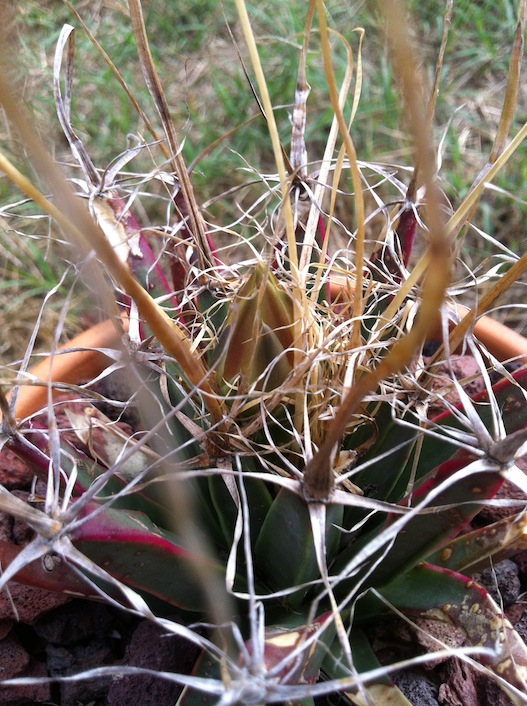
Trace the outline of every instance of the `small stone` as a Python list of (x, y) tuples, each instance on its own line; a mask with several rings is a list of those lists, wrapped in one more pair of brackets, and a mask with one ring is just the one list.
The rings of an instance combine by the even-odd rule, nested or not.
[(430, 669), (445, 661), (448, 657), (435, 658), (433, 653), (446, 647), (454, 649), (463, 646), (466, 642), (466, 636), (464, 632), (453, 625), (445, 621), (423, 618), (417, 618), (414, 621), (418, 629), (415, 630), (415, 639), (424, 649), (430, 656), (430, 661), (427, 661), (425, 669)]
[(514, 703), (492, 678), (487, 678), (483, 677), (480, 681), (478, 690), (480, 694), (480, 706), (514, 706)]
[[(109, 647), (100, 640), (91, 640), (86, 644), (72, 645), (68, 648), (51, 644), (46, 646), (48, 672), (52, 676), (70, 676), (91, 669), (96, 668), (106, 663), (109, 655)], [(62, 706), (76, 706), (94, 701), (107, 693), (110, 682), (110, 677), (99, 677), (101, 678), (82, 679), (59, 683), (61, 697), (60, 702)]]
[(4, 512), (0, 512), (0, 541), (10, 542), (12, 537), (13, 519), (11, 516)]
[(520, 598), (519, 602), (515, 602), (506, 607), (504, 612), (507, 618), (511, 623), (514, 627), (521, 620), (524, 613), (525, 608), (524, 604)]
[(53, 645), (47, 645), (46, 648), (48, 669), (50, 676), (63, 676), (68, 674), (72, 668), (74, 661), (73, 655), (65, 647)]
[(527, 549), (512, 557), (512, 559), (518, 567), (519, 578), (522, 584), (523, 590), (527, 590)]

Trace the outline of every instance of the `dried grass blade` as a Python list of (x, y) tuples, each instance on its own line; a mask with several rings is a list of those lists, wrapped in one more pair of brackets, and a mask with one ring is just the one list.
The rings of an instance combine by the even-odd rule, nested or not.
[[(439, 200), (433, 181), (434, 170), (431, 158), (430, 139), (415, 75), (416, 60), (408, 40), (404, 17), (399, 3), (394, 0), (387, 0), (382, 6), (386, 19), (393, 58), (393, 63), (401, 81), (406, 113), (415, 142), (416, 158), (422, 166), (423, 179), (427, 190), (430, 239), (427, 274), (423, 288), (422, 302), (413, 328), (395, 344), (375, 369), (358, 379), (344, 398), (327, 430), (325, 438), (318, 451), (304, 469), (304, 486), (308, 497), (317, 500), (327, 499), (334, 487), (334, 476), (332, 462), (336, 448), (346, 429), (347, 425), (358, 409), (364, 396), (373, 391), (381, 380), (398, 372), (406, 366), (427, 335), (438, 315), (449, 279), (450, 267), (450, 255), (439, 208)], [(318, 0), (322, 37), (324, 37), (324, 18), (322, 0)]]
[[(514, 263), (506, 273), (501, 276), (479, 300), (477, 307), (469, 311), (457, 325), (451, 330), (449, 338), (449, 350), (455, 350), (460, 346), (475, 320), (487, 312), (498, 298), (519, 280), (527, 270), (527, 253)], [(446, 231), (451, 237), (461, 229), (467, 218), (477, 203), (486, 183), (492, 181), (500, 170), (516, 151), (521, 143), (527, 136), (527, 122), (490, 167), (485, 175), (485, 180), (481, 180), (467, 196), (446, 225)], [(444, 355), (444, 345), (441, 345), (434, 355), (430, 362), (431, 367)], [(432, 381), (430, 376), (426, 384)]]
[(236, 7), (248, 49), (260, 94), (263, 108), (267, 122), (280, 184), (282, 196), (282, 211), (285, 223), (288, 253), (293, 280), (298, 283), (298, 259), (293, 214), (289, 194), (290, 189), (288, 176), (285, 166), (280, 139), (276, 123), (272, 104), (263, 69), (261, 64), (255, 39), (244, 0), (236, 0)]
[(446, 229), (447, 235), (454, 237), (464, 225), (472, 212), (474, 207), (479, 199), (487, 183), (492, 181), (516, 151), (521, 143), (527, 136), (527, 123), (525, 123), (515, 136), (495, 161), (485, 172), (484, 176), (467, 195), (456, 211), (451, 217), (446, 225)]
[[(527, 270), (527, 252), (516, 262), (511, 267), (487, 292), (482, 295), (476, 308), (469, 311), (460, 322), (452, 331), (449, 338), (449, 346), (451, 350), (455, 350), (461, 344), (475, 320), (491, 308), (498, 298), (520, 279)], [(434, 360), (441, 355), (444, 349), (441, 347), (434, 356)]]
[[(525, 123), (516, 135), (486, 172), (485, 179), (480, 181), (467, 195), (456, 211), (445, 225), (446, 235), (451, 239), (459, 232), (476, 205), (487, 183), (492, 181), (527, 137), (527, 123)], [(481, 297), (476, 308), (469, 311), (460, 322), (450, 333), (449, 340), (449, 350), (455, 350), (461, 343), (475, 320), (487, 312), (496, 300), (516, 282), (527, 269), (527, 254), (525, 254)], [(425, 252), (412, 271), (407, 283), (413, 285), (420, 279), (430, 260), (429, 252)], [(401, 292), (398, 292), (393, 302), (387, 310), (386, 314), (402, 302)], [(443, 344), (436, 352), (430, 362), (432, 364), (444, 355)]]
[(360, 171), (358, 166), (356, 151), (347, 126), (340, 106), (332, 63), (326, 14), (323, 0), (317, 0), (317, 5), (321, 39), (321, 44), (325, 70), (332, 107), (339, 126), (341, 136), (344, 143), (350, 167), (354, 192), (357, 228), (355, 246), (355, 277), (356, 283), (353, 307), (353, 316), (356, 322), (353, 328), (350, 344), (355, 348), (360, 347), (360, 319), (363, 312), (362, 291), (365, 231), (365, 212)]
[[(108, 65), (112, 73), (127, 95), (131, 103), (155, 141), (159, 142), (160, 138), (148, 117), (140, 107), (123, 77), (109, 56), (91, 32), (79, 13), (75, 7), (67, 0), (62, 0), (65, 4), (74, 15), (81, 26), (86, 36)], [(168, 149), (160, 142), (160, 147), (167, 159), (169, 156)]]
[[(260, 114), (255, 114), (235, 127), (230, 129), (219, 137), (210, 143), (189, 163), (187, 171), (190, 175), (197, 165), (217, 147), (223, 142), (231, 137), (253, 122), (255, 120), (261, 118)], [(204, 209), (207, 207), (207, 203), (203, 204)], [(239, 187), (233, 187), (237, 189)]]
[[(63, 131), (68, 141), (71, 151), (81, 167), (88, 182), (94, 187), (98, 187), (101, 181), (100, 177), (96, 170), (83, 145), (71, 126), (70, 115), (75, 49), (75, 30), (71, 25), (65, 24), (62, 29), (58, 39), (54, 58), (53, 73), (53, 90), (57, 115)], [(61, 90), (60, 81), (62, 70), (62, 59), (66, 51), (65, 70), (65, 78), (64, 95)]]
[(295, 94), (295, 102), (292, 119), (292, 128), (290, 162), (295, 175), (303, 181), (307, 176), (307, 152), (305, 140), (305, 130), (307, 115), (307, 101), (311, 89), (306, 79), (306, 60), (316, 0), (310, 0), (304, 30), (303, 43), (300, 56)]
[(527, 125), (523, 126), (509, 144), (505, 146), (512, 122), (517, 102), (519, 86), (521, 65), (523, 57), (525, 21), (527, 12), (526, 0), (521, 0), (518, 10), (518, 20), (511, 55), (507, 88), (499, 124), (492, 150), (487, 163), (477, 176), (466, 197), (447, 225), (447, 230), (453, 236), (457, 235), (465, 223), (471, 219), (487, 183), (493, 180), (496, 175), (516, 150), (520, 143), (527, 135)]
[(165, 133), (173, 166), (178, 178), (181, 190), (188, 212), (191, 232), (197, 246), (197, 253), (201, 268), (213, 272), (215, 268), (215, 261), (206, 236), (204, 223), (182, 155), (176, 130), (171, 117), (169, 107), (151, 53), (143, 17), (142, 8), (140, 0), (129, 0), (129, 8), (135, 40), (145, 81), (161, 120)]
[[(267, 122), (266, 114), (255, 87), (250, 77), (249, 73), (235, 37), (222, 7), (222, 11), (228, 32), (234, 47), (243, 72), (248, 84), (250, 90), (254, 98), (261, 116)], [(283, 146), (281, 146), (281, 151), (287, 173), (291, 175), (293, 173), (293, 169)], [(229, 136), (259, 116), (255, 115), (237, 127), (228, 132), (225, 137)], [(212, 146), (214, 146), (226, 138), (221, 137), (205, 149), (208, 152)], [(189, 172), (192, 170), (189, 167)]]
[[(50, 185), (59, 207), (50, 202), (34, 185), (11, 164), (4, 155), (0, 154), (0, 168), (16, 186), (56, 221), (79, 247), (89, 252), (93, 249), (105, 264), (109, 272), (136, 303), (140, 314), (144, 317), (166, 352), (176, 359), (190, 382), (204, 393), (210, 413), (216, 422), (223, 417), (221, 407), (209, 382), (206, 369), (192, 351), (190, 343), (185, 334), (160, 306), (152, 298), (133, 277), (126, 266), (119, 259), (102, 232), (91, 219), (87, 211), (57, 168), (34, 133), (26, 122), (25, 117), (12, 100), (9, 91), (0, 76), (0, 101), (12, 123), (16, 125), (33, 158), (33, 164)], [(97, 267), (92, 267), (93, 282), (102, 294), (107, 293), (108, 309), (118, 318), (117, 308), (108, 286)]]
[[(309, 265), (310, 259), (320, 214), (320, 205), (323, 199), (328, 183), (328, 177), (331, 167), (335, 146), (339, 131), (339, 125), (335, 114), (332, 121), (314, 193), (305, 232), (303, 248), (299, 266), (302, 273)], [(341, 35), (337, 35), (345, 47), (347, 55), (346, 70), (339, 93), (338, 100), (341, 110), (345, 103), (352, 77), (353, 69), (353, 58), (351, 47)], [(334, 212), (337, 190), (335, 185), (339, 183), (339, 164), (341, 170), (344, 151), (340, 157), (336, 166), (327, 225), (322, 251), (319, 261), (322, 265), (325, 261), (332, 221), (331, 217)], [(310, 294), (311, 301), (317, 301), (320, 289), (323, 267), (318, 267), (315, 282)]]
[(473, 200), (472, 206), (464, 221), (471, 221), (483, 192), (482, 189), (477, 190), (478, 186), (489, 181), (489, 170), (505, 149), (507, 139), (509, 134), (517, 104), (520, 81), (520, 76), (524, 50), (524, 40), (526, 9), (526, 0), (521, 0), (518, 7), (518, 17), (510, 59), (507, 86), (499, 122), (492, 149), (487, 162), (475, 179), (468, 194), (467, 198), (474, 192), (479, 193)]
[(493, 164), (504, 149), (509, 133), (517, 104), (521, 69), (524, 50), (524, 37), (527, 6), (527, 0), (521, 0), (518, 7), (518, 17), (511, 54), (509, 66), (508, 80), (505, 97), (498, 127), (491, 153), (489, 157), (489, 163)]
[(441, 42), (437, 58), (433, 85), (428, 106), (427, 115), (427, 120), (430, 127), (432, 124), (433, 118), (435, 111), (436, 102), (439, 91), (439, 86), (446, 48), (452, 20), (453, 0), (447, 0), (443, 20), (443, 26)]

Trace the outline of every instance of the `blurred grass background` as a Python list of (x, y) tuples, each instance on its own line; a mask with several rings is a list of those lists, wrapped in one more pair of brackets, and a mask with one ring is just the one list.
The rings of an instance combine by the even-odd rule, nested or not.
[[(210, 0), (150, 0), (144, 3), (145, 18), (158, 71), (182, 139), (187, 164), (219, 137), (259, 113), (226, 25), (227, 21), (244, 54), (233, 1)], [(67, 21), (77, 27), (76, 66), (72, 123), (97, 167), (104, 168), (130, 145), (129, 135), (143, 130), (128, 99), (66, 5), (59, 0), (26, 0), (22, 4), (3, 1), (3, 14), (8, 24), (8, 49), (17, 90), (38, 129), (59, 160), (71, 161), (55, 115), (52, 86), (53, 51), (62, 25)], [(509, 54), (515, 26), (516, 3), (511, 0), (456, 0), (435, 119), (436, 142), (445, 137), (441, 182), (454, 207), (459, 203), (490, 152), (506, 84)], [(60, 234), (26, 205), (15, 205), (20, 198), (3, 177), (0, 181), (0, 323), (6, 334), (0, 344), (0, 361), (8, 361), (22, 354), (46, 293), (57, 283), (66, 268), (55, 243)], [(381, 20), (374, 1), (326, 0), (330, 26), (341, 32), (356, 52), (359, 42), (355, 27), (366, 29), (363, 51), (363, 87), (359, 110), (352, 132), (360, 160), (412, 165), (410, 144), (401, 120), (399, 95), (386, 54)], [(286, 150), (290, 139), (289, 113), (293, 102), (306, 5), (304, 0), (261, 0), (248, 6)], [(193, 178), (199, 201), (203, 203), (247, 180), (246, 166), (265, 172), (274, 171), (268, 135), (262, 119), (258, 117), (217, 147), (197, 165)], [(155, 121), (155, 112), (142, 79), (125, 2), (121, 0), (72, 0), (73, 5), (121, 72), (145, 112)], [(485, 231), (517, 252), (524, 251), (526, 205), (527, 161), (521, 148), (495, 183), (504, 193), (488, 191), (480, 208), (478, 223)], [(307, 146), (310, 159), (321, 158), (332, 115), (316, 38), (308, 59), (308, 80), (312, 88), (308, 106)], [(433, 0), (410, 0), (409, 34), (419, 45), (431, 81), (442, 30), (444, 3)], [(48, 347), (60, 315), (61, 299), (59, 295), (44, 309), (38, 345)], [(2, 147), (27, 172), (24, 154), (10, 125), (0, 124)], [(69, 335), (85, 325), (83, 302), (75, 300), (63, 331)], [(232, 216), (232, 199), (218, 199), (210, 211), (217, 223)], [(334, 62), (337, 78), (345, 73), (345, 53), (335, 40)], [(527, 93), (521, 89), (515, 127), (527, 120)], [(11, 219), (13, 213), (24, 213), (24, 219)], [(14, 223), (25, 239), (13, 232)], [(67, 279), (61, 293), (67, 292)]]

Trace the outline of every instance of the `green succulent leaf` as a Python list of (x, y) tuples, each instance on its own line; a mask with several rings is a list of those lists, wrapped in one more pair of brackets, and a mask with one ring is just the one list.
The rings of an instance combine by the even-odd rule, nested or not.
[[(467, 452), (462, 452), (436, 469), (433, 477), (414, 492), (403, 505), (416, 506), (426, 500), (428, 494), (437, 489), (440, 484), (461, 471), (466, 471), (451, 483), (446, 482), (445, 486), (423, 510), (404, 520), (389, 549), (384, 555), (382, 561), (368, 578), (368, 584), (376, 586), (384, 584), (423, 560), (438, 547), (442, 547), (459, 533), (480, 510), (484, 501), (495, 494), (502, 483), (503, 479), (497, 466), (489, 467), (483, 460), (475, 460)], [(342, 571), (359, 550), (379, 535), (380, 528), (366, 532), (340, 554), (333, 568), (335, 572)], [(388, 529), (396, 522), (402, 522), (400, 516), (395, 514), (385, 520), (384, 529)], [(349, 582), (345, 582), (339, 587), (340, 591)], [(377, 557), (384, 551), (379, 548)]]
[[(393, 406), (386, 402), (381, 402), (370, 408), (371, 416), (345, 441), (344, 448), (349, 447), (359, 451), (366, 445), (367, 450), (360, 458), (360, 463), (367, 466), (353, 476), (353, 482), (361, 488), (367, 496), (389, 502), (396, 502), (401, 500), (407, 489), (411, 474), (411, 466), (408, 462), (412, 454), (414, 444), (420, 433), (419, 429), (412, 425), (401, 425), (393, 418)], [(345, 512), (345, 526), (352, 527), (364, 517), (365, 513), (356, 509), (347, 508)], [(383, 520), (373, 519), (368, 526), (378, 524)]]
[(394, 574), (398, 571), (403, 571), (423, 560), (435, 549), (443, 546), (462, 531), (479, 511), (485, 500), (493, 496), (502, 485), (503, 478), (498, 467), (490, 467), (484, 461), (474, 460), (462, 453), (439, 467), (431, 480), (415, 491), (411, 498), (412, 505), (416, 505), (426, 499), (427, 494), (460, 470), (467, 471), (461, 477), (443, 490), (433, 501), (433, 513), (419, 513), (409, 519), (397, 536), (389, 552), (374, 575), (374, 581)]
[[(218, 475), (209, 477), (209, 489), (211, 500), (217, 515), (219, 524), (221, 528), (226, 547), (231, 548), (238, 511), (237, 500), (230, 491), (224, 478)], [(263, 523), (272, 503), (272, 497), (264, 481), (258, 479), (246, 478), (244, 484), (250, 514), (249, 517), (250, 535), (253, 548)]]
[(384, 618), (392, 612), (392, 607), (409, 614), (420, 615), (437, 610), (445, 605), (463, 604), (468, 591), (472, 591), (472, 597), (476, 602), (486, 594), (485, 590), (466, 577), (458, 573), (428, 564), (422, 563), (403, 573), (384, 585), (376, 587), (363, 595), (358, 602), (356, 612), (356, 618), (360, 624), (365, 624), (374, 619)]
[[(509, 434), (527, 426), (527, 370), (523, 369), (518, 371), (512, 375), (514, 382), (504, 379), (495, 384), (492, 388), (506, 432)], [(434, 467), (447, 460), (452, 454), (452, 445), (448, 441), (448, 437), (435, 437), (424, 435), (422, 447), (415, 469), (416, 481), (421, 479)], [(492, 408), (489, 404), (489, 395), (486, 390), (472, 398), (475, 408), (483, 423), (488, 430), (493, 428)], [(437, 431), (463, 428), (460, 421), (452, 412), (446, 412), (431, 420)]]
[(136, 589), (153, 595), (170, 604), (189, 611), (197, 611), (206, 609), (206, 603), (198, 576), (198, 569), (220, 578), (224, 576), (224, 566), (208, 557), (199, 557), (185, 549), (174, 534), (158, 527), (144, 514), (91, 505), (86, 511), (94, 513), (75, 530), (72, 540), (77, 549), (116, 578)]
[[(395, 685), (387, 675), (376, 681), (363, 685), (361, 691), (345, 693), (346, 698), (357, 706), (367, 706), (371, 703), (377, 706), (413, 706)], [(371, 645), (365, 633), (358, 625), (354, 625), (351, 630), (350, 639), (351, 650), (353, 657), (353, 666), (357, 673), (361, 674), (381, 668), (381, 664)], [(339, 641), (335, 640), (325, 658), (322, 667), (324, 674), (331, 679), (344, 679), (353, 675), (343, 662), (341, 647)]]
[(522, 512), (518, 514), (506, 517), (496, 522), (466, 533), (456, 538), (443, 547), (427, 557), (427, 562), (445, 568), (455, 571), (464, 571), (468, 573), (473, 573), (489, 567), (491, 557), (494, 564), (527, 549), (527, 514)]
[[(274, 591), (286, 589), (312, 581), (320, 578), (313, 538), (309, 510), (305, 501), (297, 495), (285, 489), (281, 489), (267, 514), (256, 543), (255, 556), (257, 570), (263, 581)], [(327, 507), (326, 526), (326, 551), (329, 558), (335, 555), (342, 532), (336, 527), (341, 525), (343, 517), (343, 507), (331, 504)], [(292, 607), (298, 607), (310, 588), (305, 587), (287, 596), (285, 600)]]

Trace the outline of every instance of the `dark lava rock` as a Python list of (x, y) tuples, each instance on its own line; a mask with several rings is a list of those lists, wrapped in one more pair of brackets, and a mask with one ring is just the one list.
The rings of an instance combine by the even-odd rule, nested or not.
[(479, 702), (478, 706), (514, 706), (513, 702), (500, 688), (494, 680), (490, 679), (483, 679), (479, 689)]
[(515, 629), (522, 639), (523, 641), (527, 643), (527, 609), (523, 611), (522, 615), (518, 621), (514, 625)]
[(478, 694), (477, 683), (478, 675), (469, 663), (457, 658), (453, 657), (443, 664), (439, 672), (440, 678), (442, 683), (439, 688), (438, 699), (440, 706), (481, 706)]
[(521, 590), (521, 584), (517, 565), (512, 560), (504, 560), (495, 565), (492, 569), (487, 569), (474, 577), (479, 584), (486, 590), (499, 605), (502, 603), (507, 606), (515, 602), (520, 594)]
[[(160, 671), (189, 673), (198, 657), (198, 649), (178, 636), (168, 634), (156, 624), (145, 621), (139, 624), (127, 649), (124, 662), (129, 665)], [(110, 688), (108, 695), (107, 706), (173, 706), (182, 690), (178, 684), (152, 675), (124, 675), (116, 678)]]
[[(61, 646), (47, 645), (47, 663), (50, 676), (67, 676), (104, 665), (110, 655), (110, 648), (103, 640), (93, 640), (84, 645), (77, 645), (66, 648)], [(99, 677), (76, 681), (60, 682), (58, 686), (61, 706), (75, 706), (93, 701), (106, 695), (110, 682), (110, 677)]]
[(83, 609), (79, 611), (80, 601), (73, 601), (51, 613), (43, 616), (33, 626), (36, 633), (40, 638), (51, 643), (66, 646), (74, 644), (94, 637), (106, 635), (110, 628), (112, 618), (109, 608), (103, 604), (85, 602), (81, 603)]
[(28, 665), (30, 660), (28, 653), (16, 638), (10, 634), (0, 642), (0, 679), (10, 679), (22, 672)]
[(523, 585), (523, 590), (527, 590), (527, 550), (524, 550), (512, 558), (516, 565), (517, 565), (520, 579)]
[[(0, 684), (0, 706), (32, 706), (35, 704), (52, 704), (50, 684), (46, 680), (32, 685), (7, 687)], [(44, 664), (31, 660), (24, 670), (18, 673), (16, 677), (34, 678), (45, 679), (47, 676), (47, 671)]]
[[(70, 601), (70, 597), (64, 594), (54, 593), (38, 588), (17, 583), (13, 581), (9, 583), (9, 591), (0, 591), (0, 619), (5, 618), (11, 619), (15, 618), (23, 623), (31, 623), (39, 616)], [(16, 615), (14, 612), (14, 606), (16, 610)]]
[(394, 675), (392, 678), (394, 682), (408, 700), (415, 706), (439, 706), (437, 699), (438, 693), (438, 688), (425, 676), (413, 671), (404, 671)]

